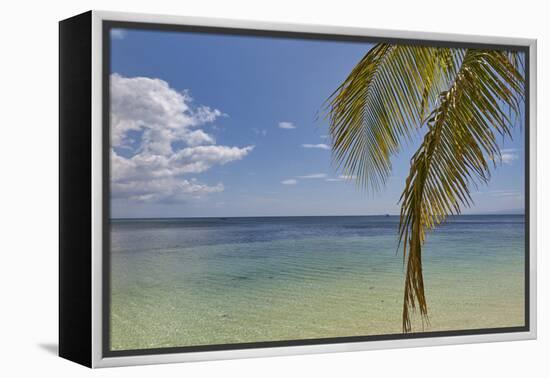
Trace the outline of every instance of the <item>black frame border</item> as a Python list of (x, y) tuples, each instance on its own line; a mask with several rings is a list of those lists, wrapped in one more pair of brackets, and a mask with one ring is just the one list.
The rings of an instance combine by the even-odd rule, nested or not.
[(92, 70), (92, 12), (88, 11), (59, 22), (59, 110), (59, 236), (58, 267), (59, 321), (58, 326), (59, 356), (88, 367), (92, 367), (92, 274), (91, 261), (92, 253), (91, 238), (92, 216), (92, 160), (92, 108), (91, 104)]
[[(385, 37), (375, 37), (352, 35), (236, 28), (108, 20), (103, 20), (101, 33), (102, 43), (102, 167), (103, 171), (102, 184), (103, 197), (102, 242), (102, 357), (143, 356), (148, 355), (270, 348), (376, 341), (399, 340), (508, 333), (530, 332), (530, 197), (530, 51), (529, 46), (483, 43), (477, 43)], [(111, 47), (110, 31), (115, 28), (119, 28), (156, 31), (179, 32), (273, 38), (372, 43), (387, 42), (398, 44), (459, 48), (471, 48), (518, 51), (525, 53), (525, 62), (524, 159), (525, 163), (524, 174), (524, 223), (525, 227), (524, 296), (524, 326), (464, 330), (442, 331), (342, 337), (239, 343), (124, 350), (110, 350), (110, 343), (110, 210), (110, 97)]]

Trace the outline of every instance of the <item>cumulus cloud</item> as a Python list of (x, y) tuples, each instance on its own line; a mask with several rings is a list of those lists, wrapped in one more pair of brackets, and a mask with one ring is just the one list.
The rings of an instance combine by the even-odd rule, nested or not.
[(129, 158), (125, 158), (117, 154), (115, 150), (112, 150), (112, 179), (119, 182), (128, 181), (151, 180), (163, 178), (180, 176), (188, 174), (198, 174), (206, 171), (215, 165), (223, 165), (232, 161), (240, 160), (246, 156), (253, 148), (252, 146), (242, 148), (222, 146), (199, 146), (184, 148), (167, 156), (144, 153), (139, 153)]
[(279, 121), (278, 127), (282, 129), (295, 129), (296, 127), (292, 122), (284, 121), (280, 122)]
[(213, 122), (224, 114), (220, 111), (206, 106), (192, 107), (192, 99), (187, 92), (179, 92), (169, 86), (167, 82), (159, 79), (142, 77), (127, 78), (116, 74), (111, 74), (111, 169), (112, 191), (114, 197), (140, 201), (180, 201), (212, 193), (223, 191), (223, 184), (219, 183), (213, 186), (201, 183), (188, 175), (203, 173), (214, 166), (241, 160), (253, 150), (253, 146), (237, 147), (217, 145), (214, 137), (201, 128)]
[(280, 182), (284, 185), (293, 185), (297, 184), (297, 180), (295, 179), (287, 179)]
[(185, 179), (177, 179), (173, 177), (163, 179), (153, 180), (122, 182), (114, 182), (111, 188), (113, 196), (113, 198), (121, 198), (143, 202), (167, 202), (184, 201), (193, 198), (199, 198), (210, 193), (220, 192), (224, 190), (223, 184), (219, 183), (213, 186), (209, 186), (198, 182), (194, 179), (189, 180)]
[(302, 144), (302, 147), (306, 148), (315, 149), (319, 149), (330, 150), (330, 147), (326, 144)]
[(202, 130), (193, 129), (199, 126), (213, 122), (222, 115), (221, 111), (203, 106), (193, 110), (190, 105), (192, 98), (185, 92), (179, 92), (169, 87), (167, 82), (159, 79), (140, 77), (127, 78), (116, 74), (111, 74), (111, 141), (114, 147), (124, 144), (129, 131), (143, 131), (143, 147), (149, 149), (153, 153), (157, 152), (165, 154), (171, 152), (171, 142), (182, 141), (190, 145), (211, 144), (215, 143), (214, 138)]

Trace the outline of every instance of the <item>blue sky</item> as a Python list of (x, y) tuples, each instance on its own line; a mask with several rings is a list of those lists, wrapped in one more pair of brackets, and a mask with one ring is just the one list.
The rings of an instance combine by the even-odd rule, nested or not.
[[(367, 193), (357, 189), (353, 181), (343, 179), (332, 163), (327, 135), (327, 122), (322, 116), (323, 103), (372, 45), (368, 44), (240, 36), (231, 36), (159, 31), (117, 30), (112, 33), (111, 71), (112, 180), (112, 217), (149, 217), (343, 215), (398, 214), (398, 202), (408, 170), (410, 157), (419, 143), (413, 142), (393, 160), (393, 174), (382, 193)], [(472, 189), (475, 206), (464, 213), (518, 212), (523, 210), (523, 175), (524, 155), (523, 130), (518, 129), (513, 140), (502, 142), (504, 161), (494, 172), (489, 185)]]

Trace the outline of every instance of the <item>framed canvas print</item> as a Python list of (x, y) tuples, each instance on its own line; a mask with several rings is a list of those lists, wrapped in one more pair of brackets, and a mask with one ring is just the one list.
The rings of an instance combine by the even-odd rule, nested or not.
[(193, 18), (91, 11), (60, 22), (60, 355), (83, 365), (96, 367), (526, 339), (536, 338), (536, 194), (535, 145), (536, 45), (535, 40)]

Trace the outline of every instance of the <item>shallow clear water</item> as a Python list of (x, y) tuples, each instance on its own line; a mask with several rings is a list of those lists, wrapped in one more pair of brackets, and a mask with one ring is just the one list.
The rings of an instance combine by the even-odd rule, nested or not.
[[(396, 252), (398, 217), (376, 217), (297, 217), (113, 220), (111, 239), (111, 349), (119, 350), (199, 345), (400, 333), (404, 275), (402, 251)], [(462, 216), (453, 218), (429, 235), (423, 253), (424, 274), (430, 321), (423, 331), (457, 330), (517, 326), (524, 325), (524, 217), (520, 215), (502, 216)], [(422, 331), (422, 321), (414, 319), (415, 331)]]

